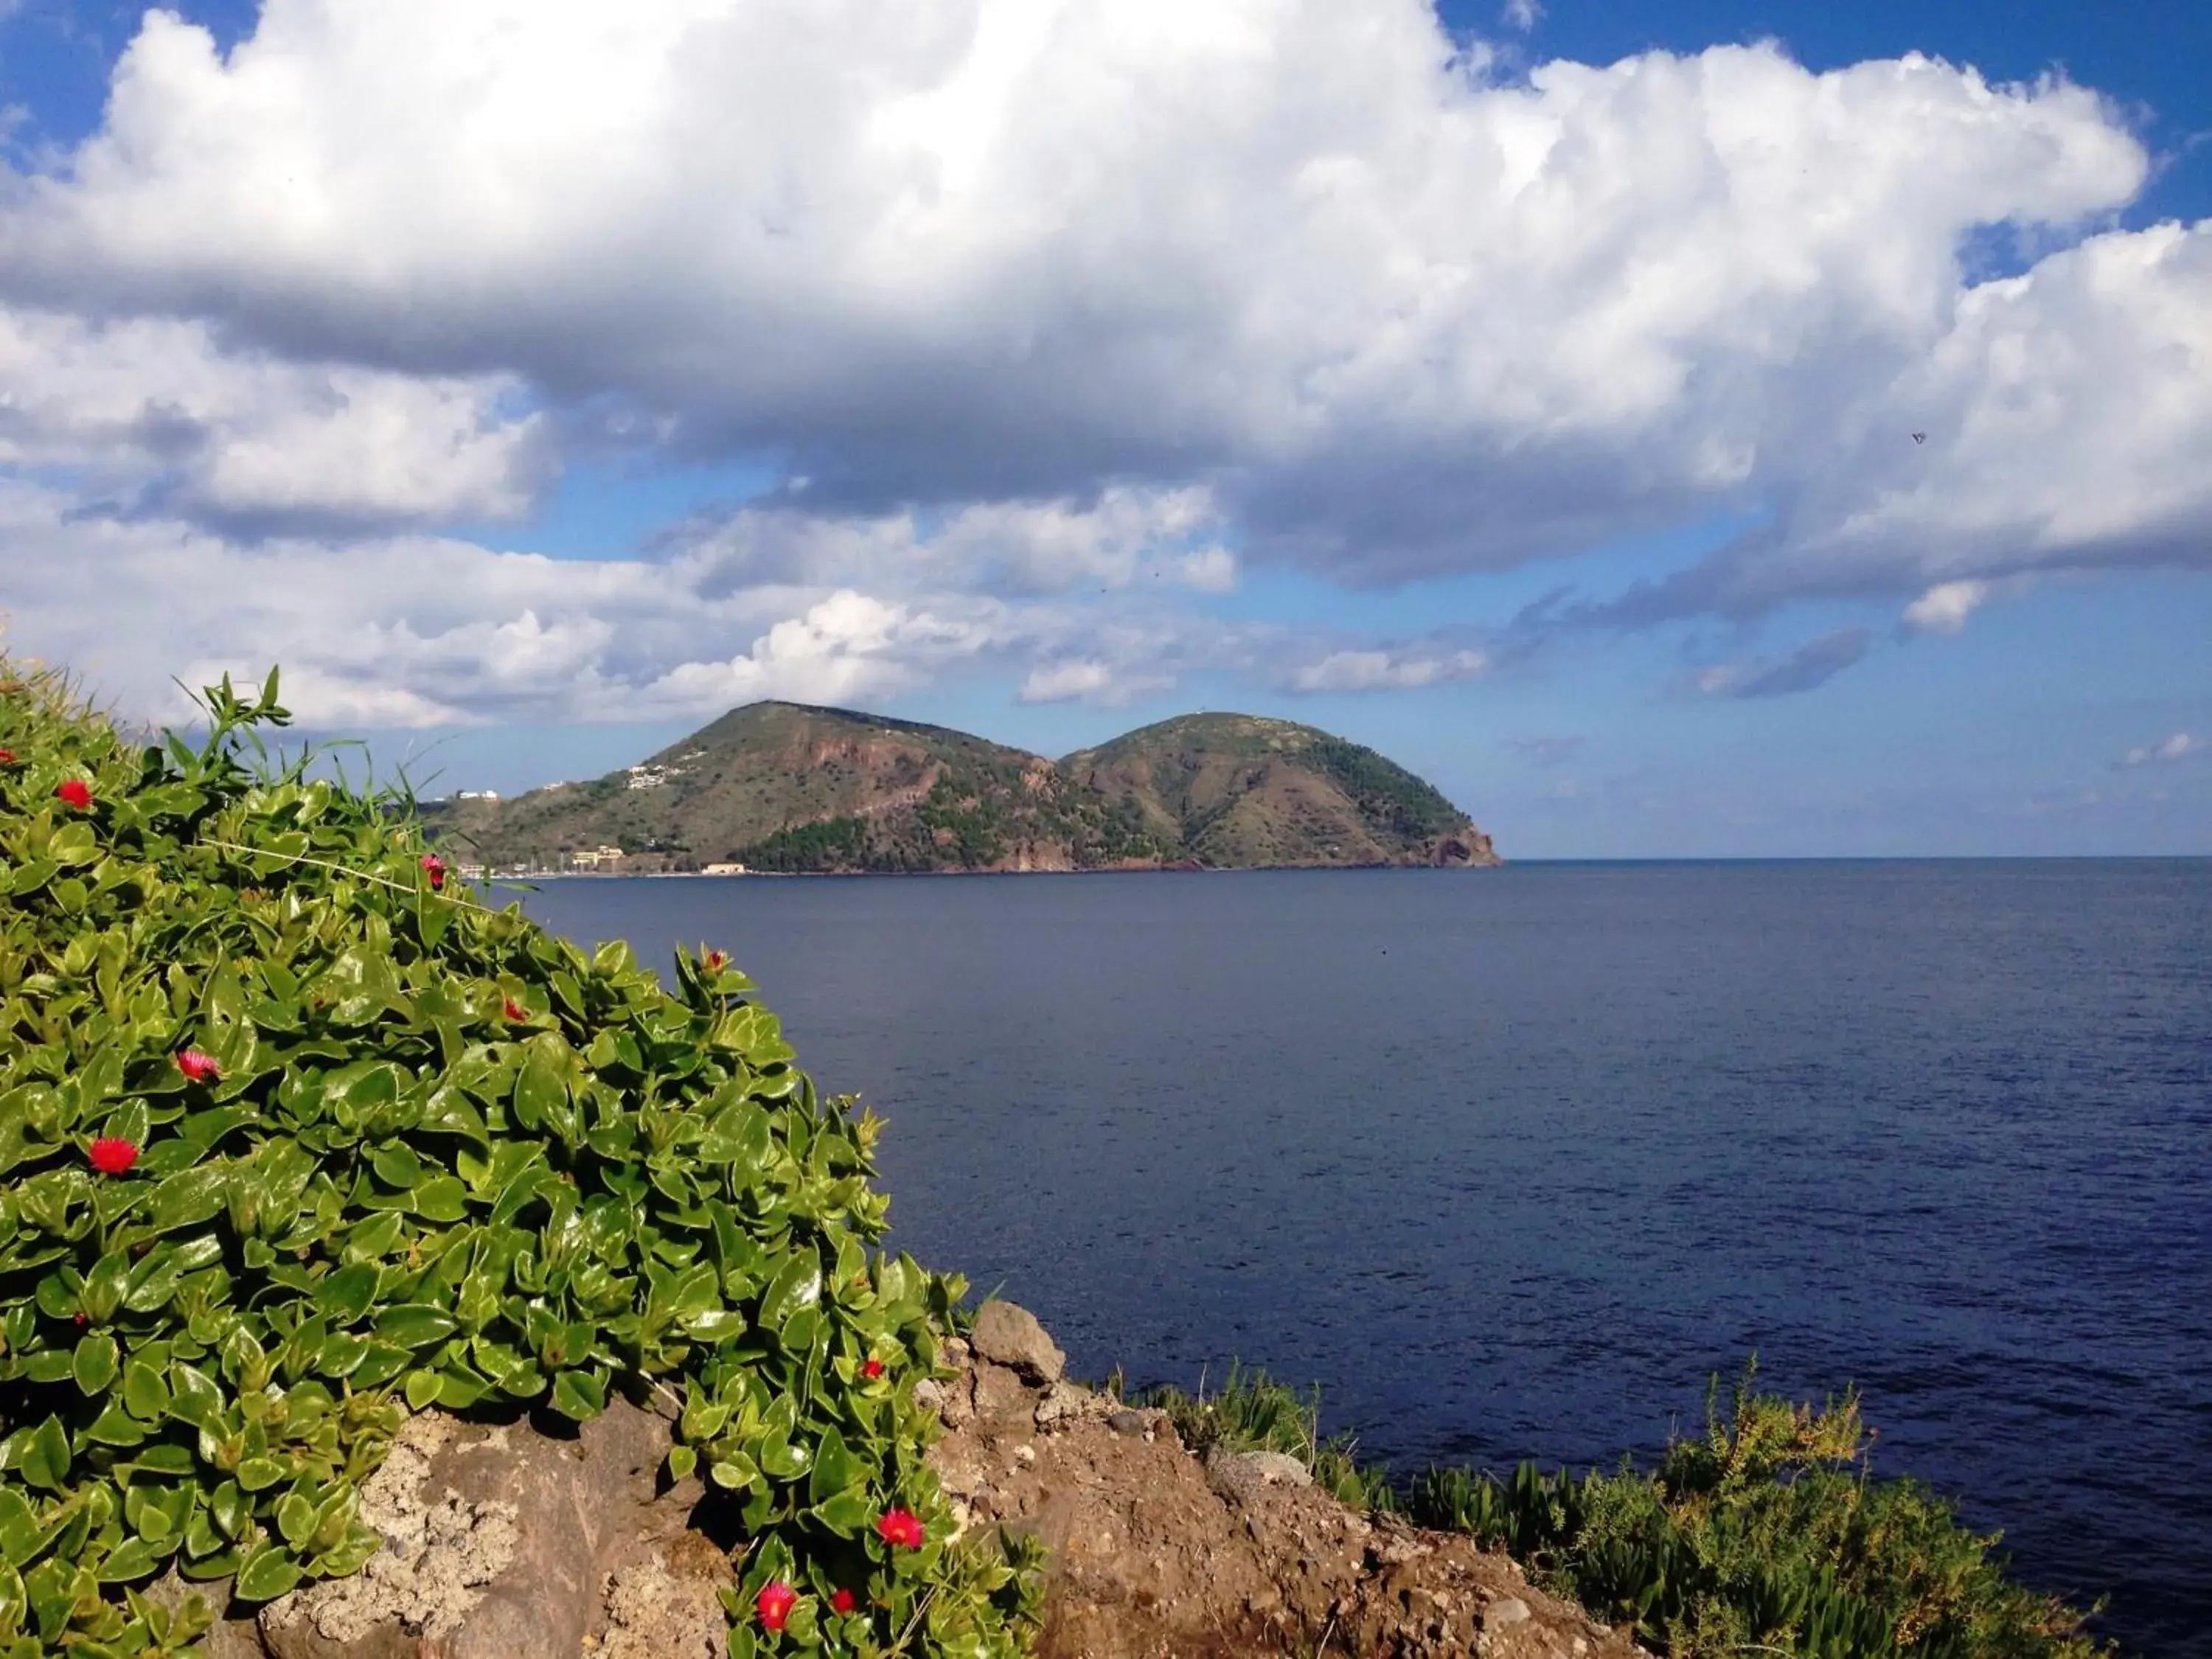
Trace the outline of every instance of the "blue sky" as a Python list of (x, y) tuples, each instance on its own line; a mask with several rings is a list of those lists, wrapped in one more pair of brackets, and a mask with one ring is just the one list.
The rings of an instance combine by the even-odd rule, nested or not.
[(175, 717), (173, 680), (282, 662), (307, 723), (446, 787), (521, 788), (623, 764), (739, 702), (769, 695), (887, 709), (1056, 754), (1188, 708), (1239, 708), (1315, 722), (1375, 744), (1436, 780), (1518, 857), (2212, 852), (2212, 9), (2199, 5), (1601, 3), (1427, 9), (1416, 0), (1133, 0), (1108, 14), (1054, 0), (935, 0), (890, 10), (678, 0), (617, 12), (560, 0), (276, 0), (149, 14), (97, 0), (22, 0), (0, 17), (0, 94), (12, 112), (0, 234), (0, 595), (14, 647), (69, 661), (131, 713)]

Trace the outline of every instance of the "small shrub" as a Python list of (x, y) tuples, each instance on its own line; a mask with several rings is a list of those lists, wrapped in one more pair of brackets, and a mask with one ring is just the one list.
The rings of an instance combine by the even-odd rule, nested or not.
[(1714, 1390), (1703, 1436), (1674, 1443), (1652, 1472), (1547, 1475), (1526, 1463), (1506, 1482), (1460, 1470), (1431, 1470), (1411, 1486), (1406, 1507), (1420, 1523), (1462, 1530), (1522, 1559), (1549, 1589), (1574, 1597), (1597, 1616), (1628, 1626), (1656, 1651), (1687, 1659), (1759, 1650), (1820, 1659), (2084, 1659), (2105, 1650), (2082, 1632), (2084, 1613), (2008, 1581), (1993, 1536), (1978, 1535), (1960, 1523), (1954, 1506), (1911, 1480), (1872, 1478), (1866, 1467), (1867, 1437), (1854, 1395), (1815, 1408), (1755, 1392), (1748, 1370), (1724, 1412)]
[(211, 688), (207, 743), (136, 749), (46, 677), (0, 670), (0, 1656), (186, 1653), (210, 1613), (195, 1602), (173, 1619), (137, 1592), (170, 1566), (253, 1604), (361, 1566), (380, 1541), (358, 1519), (358, 1492), (407, 1410), (538, 1407), (588, 1419), (617, 1393), (659, 1395), (678, 1418), (670, 1474), (702, 1474), (742, 1535), (732, 1652), (1013, 1653), (1036, 1607), (1028, 1556), (954, 1538), (951, 1514), (921, 1459), (933, 1420), (913, 1400), (961, 1285), (880, 1249), (887, 1200), (870, 1186), (878, 1122), (818, 1097), (775, 1023), (718, 951), (678, 956), (672, 995), (618, 944), (586, 957), (509, 909), (485, 908), (427, 852), (408, 801), (246, 763), (258, 725), (284, 723), (273, 673), (257, 700)]
[(1208, 1396), (1202, 1379), (1196, 1396), (1162, 1383), (1139, 1391), (1136, 1402), (1165, 1410), (1185, 1446), (1201, 1456), (1218, 1445), (1229, 1451), (1271, 1450), (1296, 1457), (1311, 1471), (1317, 1484), (1346, 1503), (1363, 1510), (1391, 1508), (1395, 1501), (1385, 1471), (1358, 1463), (1355, 1441), (1346, 1435), (1322, 1438), (1319, 1431), (1320, 1390), (1302, 1394), (1272, 1380), (1263, 1370), (1247, 1370), (1232, 1361), (1220, 1390)]

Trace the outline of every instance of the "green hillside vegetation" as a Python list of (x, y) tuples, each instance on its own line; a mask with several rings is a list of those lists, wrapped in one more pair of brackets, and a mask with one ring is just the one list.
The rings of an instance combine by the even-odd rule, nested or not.
[(1409, 864), (1478, 865), (1494, 861), (1486, 837), (1434, 788), (1374, 751), (1308, 726), (1237, 715), (1192, 715), (1152, 726), (1058, 763), (942, 727), (851, 711), (766, 702), (738, 709), (638, 765), (587, 783), (553, 786), (509, 801), (455, 799), (428, 809), (432, 830), (459, 856), (496, 868), (557, 868), (605, 847), (622, 849), (623, 870), (694, 870), (718, 862), (774, 872), (870, 872)]
[(1377, 752), (1316, 728), (1283, 720), (1231, 714), (1204, 714), (1173, 718), (1065, 758), (1060, 768), (1073, 779), (1133, 811), (1142, 823), (1204, 864), (1222, 867), (1277, 865), (1480, 862), (1488, 856), (1488, 841), (1433, 787)]
[(727, 1603), (734, 1659), (762, 1650), (1011, 1655), (1025, 1645), (1037, 1601), (1030, 1547), (986, 1534), (956, 1540), (953, 1515), (921, 1459), (936, 1419), (915, 1401), (963, 1287), (882, 1248), (888, 1200), (872, 1186), (877, 1121), (818, 1095), (748, 981), (714, 951), (679, 953), (670, 993), (619, 944), (585, 953), (479, 898), (428, 850), (404, 794), (364, 793), (254, 759), (257, 727), (284, 723), (273, 673), (258, 699), (211, 688), (207, 742), (141, 749), (73, 703), (59, 681), (0, 667), (0, 1656), (191, 1654), (218, 1609), (195, 1595), (173, 1612), (140, 1593), (168, 1569), (248, 1609), (307, 1582), (358, 1571), (381, 1541), (360, 1519), (359, 1492), (406, 1413), (427, 1407), (592, 1418), (619, 1395), (676, 1415), (668, 1476), (705, 1478), (708, 1524), (745, 1541)]

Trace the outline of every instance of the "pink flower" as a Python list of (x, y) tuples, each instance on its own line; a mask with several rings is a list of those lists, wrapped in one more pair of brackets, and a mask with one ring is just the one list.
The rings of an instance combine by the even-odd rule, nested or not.
[(418, 861), (433, 890), (441, 890), (446, 877), (446, 866), (442, 860), (434, 854), (425, 854)]
[(915, 1513), (903, 1508), (893, 1508), (885, 1512), (877, 1522), (877, 1531), (885, 1542), (895, 1547), (920, 1548), (926, 1537), (922, 1523)]
[(761, 1625), (766, 1630), (772, 1632), (782, 1631), (798, 1599), (796, 1593), (789, 1584), (781, 1581), (772, 1581), (763, 1587), (756, 1599), (756, 1606)]
[(213, 1057), (196, 1048), (189, 1048), (175, 1055), (176, 1066), (187, 1079), (196, 1084), (204, 1084), (219, 1080), (220, 1067)]
[(82, 811), (89, 810), (93, 804), (93, 795), (89, 787), (82, 780), (72, 778), (64, 781), (58, 787), (55, 793), (58, 799), (72, 809)]
[(92, 1140), (88, 1150), (88, 1161), (94, 1170), (102, 1175), (118, 1176), (128, 1172), (138, 1158), (139, 1147), (129, 1139), (116, 1138), (100, 1138)]
[(853, 1591), (846, 1588), (839, 1588), (831, 1595), (830, 1605), (833, 1612), (841, 1616), (848, 1615), (853, 1613), (857, 1604), (857, 1600)]
[(872, 1380), (878, 1378), (884, 1374), (884, 1367), (881, 1359), (872, 1357), (864, 1361), (860, 1368), (860, 1374), (865, 1379)]

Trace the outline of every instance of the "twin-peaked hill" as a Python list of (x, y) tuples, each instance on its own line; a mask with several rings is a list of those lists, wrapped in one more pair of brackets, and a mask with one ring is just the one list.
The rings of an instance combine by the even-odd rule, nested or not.
[(638, 765), (587, 783), (558, 785), (503, 802), (467, 798), (429, 805), (425, 814), (456, 856), (498, 868), (562, 868), (602, 848), (622, 848), (623, 870), (696, 870), (714, 863), (740, 863), (751, 871), (830, 872), (1384, 866), (1480, 866), (1498, 863), (1488, 837), (1433, 787), (1370, 749), (1292, 722), (1235, 714), (1182, 715), (1054, 762), (953, 730), (862, 713), (771, 702), (744, 706)]

